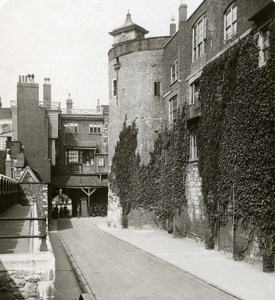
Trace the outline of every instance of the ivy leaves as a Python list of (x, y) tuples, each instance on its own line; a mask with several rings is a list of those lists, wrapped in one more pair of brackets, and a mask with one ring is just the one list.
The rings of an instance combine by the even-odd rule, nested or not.
[[(274, 225), (275, 215), (275, 154), (274, 150), (275, 142), (275, 112), (274, 108), (275, 98), (275, 32), (273, 23), (270, 36), (270, 57), (265, 67), (259, 68), (258, 53), (258, 47), (257, 42), (252, 35), (241, 41), (217, 59), (206, 66), (201, 77), (200, 101), (202, 105), (202, 116), (198, 132), (198, 145), (200, 156), (199, 169), (202, 180), (202, 189), (205, 200), (211, 192), (219, 205), (207, 205), (210, 221), (217, 223), (220, 218), (225, 219), (231, 199), (232, 184), (235, 183), (236, 203), (234, 213), (237, 220), (241, 220), (244, 228), (252, 224), (258, 228), (259, 234), (263, 233), (267, 239), (269, 230), (264, 230)], [(218, 207), (223, 209), (218, 212)]]

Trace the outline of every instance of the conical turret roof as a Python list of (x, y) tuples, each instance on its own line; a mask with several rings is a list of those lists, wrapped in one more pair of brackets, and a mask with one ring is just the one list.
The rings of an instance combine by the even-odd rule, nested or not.
[(126, 32), (134, 29), (142, 33), (142, 34), (146, 34), (150, 31), (148, 31), (142, 27), (134, 23), (132, 20), (130, 12), (128, 10), (124, 24), (120, 27), (115, 29), (111, 32), (109, 34), (113, 36), (123, 32)]

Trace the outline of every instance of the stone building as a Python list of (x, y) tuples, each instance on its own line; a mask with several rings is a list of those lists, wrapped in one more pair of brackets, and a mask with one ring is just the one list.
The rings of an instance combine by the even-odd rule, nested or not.
[[(115, 148), (124, 120), (130, 125), (134, 120), (138, 129), (138, 144), (137, 151), (140, 155), (143, 163), (148, 163), (149, 155), (153, 148), (157, 133), (163, 131), (165, 127), (172, 128), (180, 109), (187, 106), (186, 113), (187, 125), (190, 137), (190, 151), (189, 160), (186, 171), (186, 193), (187, 201), (185, 213), (180, 216), (175, 216), (174, 221), (182, 231), (188, 231), (188, 235), (204, 238), (205, 226), (205, 211), (201, 187), (202, 183), (198, 168), (197, 130), (200, 125), (201, 111), (201, 105), (199, 101), (200, 87), (200, 78), (203, 71), (209, 63), (220, 57), (227, 51), (250, 34), (254, 33), (259, 45), (259, 64), (264, 65), (267, 59), (269, 32), (268, 25), (274, 14), (274, 1), (268, 0), (253, 1), (239, 0), (204, 0), (191, 16), (187, 19), (187, 5), (181, 4), (179, 8), (179, 16), (178, 31), (172, 19), (169, 37), (144, 38), (146, 31), (141, 27), (133, 23), (128, 12), (124, 25), (110, 33), (114, 38), (114, 43), (109, 53), (109, 87), (110, 121), (111, 127), (109, 131), (109, 171), (110, 171)], [(111, 226), (120, 226), (121, 209), (117, 195), (109, 189), (109, 222)], [(230, 232), (231, 228), (227, 228), (227, 232), (223, 232), (219, 246), (228, 250), (230, 246)], [(135, 35), (127, 32), (135, 29)]]
[[(59, 102), (52, 102), (51, 95), (51, 86), (50, 79), (46, 77), (43, 86), (43, 101), (39, 101), (39, 84), (35, 83), (34, 75), (20, 76), (17, 85), (17, 101), (11, 101), (11, 108), (0, 108), (1, 143), (2, 173), (19, 181), (27, 165), (39, 176), (39, 180), (50, 185), (50, 197), (54, 198), (62, 189), (72, 200), (72, 213), (76, 215), (76, 208), (82, 198), (87, 206), (82, 206), (86, 216), (90, 209), (87, 204), (103, 206), (107, 206), (107, 166), (108, 144), (108, 106), (98, 103), (96, 109), (74, 109), (71, 97), (67, 100), (67, 109), (62, 109)], [(6, 150), (6, 143), (10, 153), (10, 160), (5, 162)]]

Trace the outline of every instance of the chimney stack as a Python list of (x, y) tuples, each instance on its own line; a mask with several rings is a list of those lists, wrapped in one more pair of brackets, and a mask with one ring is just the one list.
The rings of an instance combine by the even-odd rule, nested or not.
[(176, 32), (176, 28), (175, 17), (173, 16), (171, 16), (170, 31), (170, 36), (173, 36)]
[(179, 8), (179, 24), (187, 21), (187, 6), (182, 0), (182, 2)]
[(71, 114), (72, 113), (72, 109), (73, 103), (71, 98), (71, 94), (69, 92), (68, 97), (68, 98), (66, 102), (67, 106), (67, 114)]
[(97, 102), (96, 111), (99, 112), (100, 112), (101, 109), (100, 105), (100, 101), (98, 98)]
[(51, 87), (50, 78), (44, 78), (43, 91), (43, 101), (44, 107), (49, 109), (51, 106)]

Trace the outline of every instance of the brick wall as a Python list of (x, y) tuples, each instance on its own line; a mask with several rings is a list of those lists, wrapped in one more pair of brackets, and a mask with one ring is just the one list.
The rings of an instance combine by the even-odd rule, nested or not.
[(45, 182), (50, 182), (50, 163), (48, 153), (48, 120), (46, 116), (46, 110), (39, 107), (39, 103), (38, 92), (39, 88), (38, 84), (32, 83), (18, 83), (17, 86), (17, 123), (18, 139), (25, 148), (25, 156), (31, 168), (37, 170)]

